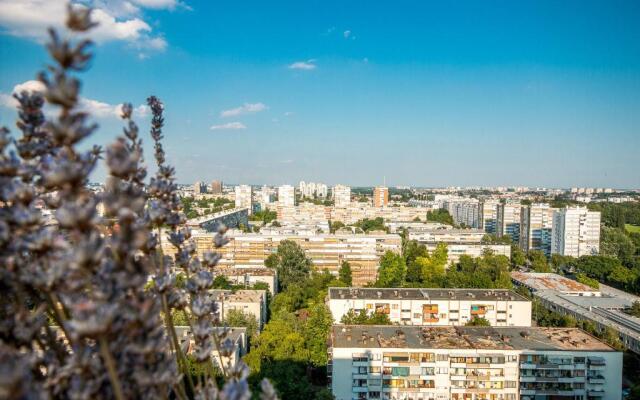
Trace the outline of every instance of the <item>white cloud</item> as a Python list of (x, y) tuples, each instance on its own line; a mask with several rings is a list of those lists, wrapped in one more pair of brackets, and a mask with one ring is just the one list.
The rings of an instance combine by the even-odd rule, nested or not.
[(317, 61), (313, 59), (309, 59), (311, 60), (294, 62), (288, 66), (289, 69), (304, 70), (312, 70), (314, 69), (318, 66), (314, 63)]
[[(81, 3), (73, 2), (79, 7), (90, 6), (94, 8), (91, 14), (91, 19), (99, 24), (90, 34), (91, 38), (100, 44), (111, 41), (123, 41), (137, 48), (143, 48), (161, 51), (166, 48), (166, 41), (161, 37), (152, 34), (152, 27), (138, 15), (140, 9), (130, 2), (125, 0), (86, 0)], [(5, 33), (20, 37), (24, 37), (41, 42), (47, 38), (47, 27), (53, 27), (59, 29), (63, 29), (66, 15), (67, 0), (0, 0), (0, 25)], [(143, 0), (138, 5), (145, 6), (142, 2), (156, 3), (160, 4), (169, 0)]]
[(242, 130), (246, 129), (246, 126), (240, 122), (231, 122), (227, 123), (218, 125), (214, 125), (209, 128), (212, 130)]
[(257, 102), (259, 103), (245, 103), (241, 106), (231, 109), (222, 111), (220, 114), (220, 117), (232, 117), (241, 115), (245, 114), (261, 112), (269, 108), (264, 103)]
[(294, 114), (294, 112), (288, 111), (286, 112), (284, 112), (283, 115), (288, 117), (289, 116), (295, 115)]
[[(96, 100), (82, 97), (79, 101), (79, 109), (91, 114), (95, 118), (120, 118), (121, 114), (122, 104), (114, 105)], [(30, 92), (44, 92), (45, 87), (42, 82), (34, 80), (29, 80), (14, 86), (11, 94), (4, 93), (0, 93), (0, 105), (5, 107), (15, 109), (18, 105), (18, 101), (11, 95), (22, 93), (23, 91)], [(134, 108), (134, 116), (141, 117), (145, 117), (148, 113), (148, 107), (144, 103)]]
[(350, 37), (351, 33), (351, 31), (349, 30), (347, 30), (343, 32), (344, 39), (345, 38), (349, 39), (348, 38)]

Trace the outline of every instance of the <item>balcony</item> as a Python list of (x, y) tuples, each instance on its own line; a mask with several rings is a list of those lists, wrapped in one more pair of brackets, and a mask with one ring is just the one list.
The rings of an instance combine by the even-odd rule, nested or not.
[(588, 382), (591, 384), (603, 384), (605, 383), (605, 379), (604, 376), (600, 375), (596, 376), (589, 376), (588, 378)]

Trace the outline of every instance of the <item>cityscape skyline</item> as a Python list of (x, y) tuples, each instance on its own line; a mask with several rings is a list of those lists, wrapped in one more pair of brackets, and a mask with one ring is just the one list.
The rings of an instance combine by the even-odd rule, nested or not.
[[(505, 4), (498, 10), (471, 2), (454, 4), (400, 3), (393, 6), (335, 2), (266, 4), (251, 2), (249, 14), (244, 5), (217, 4), (201, 1), (82, 1), (101, 11), (96, 50), (100, 53), (88, 75), (92, 83), (83, 88), (85, 108), (92, 111), (103, 128), (96, 136), (98, 143), (109, 143), (121, 129), (116, 116), (119, 103), (132, 100), (142, 129), (147, 129), (149, 112), (142, 103), (149, 94), (158, 94), (167, 103), (166, 136), (170, 162), (178, 167), (178, 181), (196, 181), (204, 168), (229, 181), (279, 184), (297, 180), (302, 174), (318, 180), (356, 185), (375, 185), (382, 175), (397, 185), (442, 186), (496, 185), (640, 187), (640, 174), (629, 166), (636, 164), (640, 143), (637, 127), (640, 122), (640, 27), (635, 22), (640, 11), (636, 2), (618, 2), (615, 7), (602, 7), (600, 2)], [(45, 54), (40, 45), (47, 25), (62, 25), (66, 1), (4, 0), (0, 2), (1, 99), (0, 120), (9, 121), (15, 117), (10, 96), (15, 87), (35, 79), (31, 72), (45, 65)], [(102, 181), (106, 174), (100, 167), (94, 179)]]

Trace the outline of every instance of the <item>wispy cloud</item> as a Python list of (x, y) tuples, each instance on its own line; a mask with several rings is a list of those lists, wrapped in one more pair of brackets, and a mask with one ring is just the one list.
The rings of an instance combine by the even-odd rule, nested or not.
[(350, 37), (352, 32), (349, 30), (345, 30), (343, 33), (344, 38), (348, 39)]
[(283, 115), (287, 117), (290, 116), (294, 115), (294, 112), (288, 111), (284, 112)]
[(222, 111), (219, 116), (225, 118), (228, 117), (233, 117), (245, 114), (255, 113), (263, 111), (269, 108), (264, 104), (259, 102), (257, 103), (245, 103), (241, 106), (231, 109)]
[[(122, 104), (115, 105), (92, 99), (84, 98), (79, 99), (79, 108), (88, 113), (95, 118), (120, 118), (122, 110)], [(25, 82), (15, 85), (11, 93), (0, 93), (0, 106), (14, 109), (18, 106), (18, 102), (13, 96), (13, 94), (19, 94), (23, 92), (27, 92), (32, 93), (37, 92), (41, 93), (45, 91), (45, 87), (40, 81), (30, 80)], [(148, 114), (148, 107), (144, 103), (134, 108), (134, 116), (143, 117)], [(47, 113), (46, 108), (44, 113)]]
[[(165, 39), (154, 33), (150, 24), (144, 20), (140, 13), (140, 7), (157, 8), (173, 8), (180, 2), (168, 0), (115, 0), (111, 1), (103, 0), (86, 0), (81, 2), (72, 2), (77, 7), (92, 6), (91, 19), (99, 24), (92, 32), (92, 39), (99, 43), (114, 41), (122, 41), (136, 49), (154, 51), (163, 51), (167, 46)], [(66, 16), (66, 9), (68, 0), (0, 0), (0, 25), (5, 33), (19, 37), (23, 37), (40, 42), (46, 40), (48, 27), (63, 28)]]
[(317, 65), (315, 64), (317, 60), (313, 59), (309, 59), (311, 60), (294, 62), (288, 66), (289, 69), (302, 70), (311, 70), (316, 69)]
[(242, 130), (246, 129), (246, 127), (243, 123), (239, 122), (230, 122), (224, 124), (214, 125), (209, 128), (212, 130)]

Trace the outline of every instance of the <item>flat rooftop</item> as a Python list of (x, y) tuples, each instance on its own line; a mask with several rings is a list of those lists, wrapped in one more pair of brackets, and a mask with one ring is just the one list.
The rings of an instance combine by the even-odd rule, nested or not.
[(615, 351), (614, 349), (578, 328), (514, 327), (420, 327), (416, 326), (406, 327), (387, 325), (333, 325), (332, 330), (332, 347), (339, 348), (440, 349), (500, 350), (591, 351)]
[(276, 272), (275, 270), (267, 267), (249, 268), (227, 267), (222, 266), (215, 271), (226, 276), (238, 276), (242, 275), (259, 276), (275, 276)]
[(469, 300), (492, 301), (500, 300), (505, 301), (523, 301), (530, 302), (527, 298), (511, 290), (503, 289), (459, 289), (437, 288), (350, 288), (336, 287), (334, 288), (329, 288), (329, 299), (336, 299), (401, 300), (399, 299), (412, 300)]
[(513, 271), (511, 274), (511, 278), (519, 283), (528, 287), (534, 290), (552, 290), (565, 293), (568, 292), (582, 292), (599, 293), (599, 291), (577, 281), (552, 273), (538, 273)]

